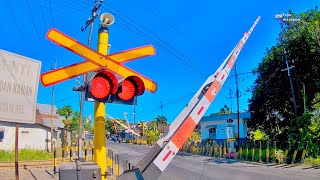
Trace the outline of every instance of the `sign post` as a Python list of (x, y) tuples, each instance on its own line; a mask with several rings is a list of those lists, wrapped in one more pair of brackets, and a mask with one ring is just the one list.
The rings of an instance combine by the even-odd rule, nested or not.
[(19, 180), (19, 170), (18, 165), (19, 167), (18, 160), (19, 160), (18, 153), (18, 141), (19, 137), (18, 139), (19, 132), (18, 134), (19, 130), (19, 123), (16, 123), (16, 127), (15, 138), (15, 179), (18, 180)]
[(19, 150), (19, 123), (27, 123), (31, 124), (35, 123), (36, 108), (36, 104), (38, 85), (40, 72), (41, 62), (16, 54), (6, 51), (0, 49), (0, 121), (15, 123), (16, 127), (15, 132), (15, 179), (18, 180), (19, 178), (19, 168), (18, 170), (19, 162), (18, 164), (19, 158), (18, 154)]

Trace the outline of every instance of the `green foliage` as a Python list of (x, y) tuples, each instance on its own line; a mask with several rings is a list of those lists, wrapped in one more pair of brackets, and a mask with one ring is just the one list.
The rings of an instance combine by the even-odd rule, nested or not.
[(115, 134), (116, 133), (114, 127), (113, 122), (112, 124), (112, 120), (107, 118), (106, 120), (106, 124), (105, 128), (106, 126), (106, 131), (110, 133), (111, 134)]
[(225, 107), (220, 108), (220, 111), (216, 113), (212, 113), (211, 116), (215, 116), (225, 114), (229, 114), (233, 113), (231, 112), (229, 107), (226, 105), (223, 106)]
[(155, 121), (151, 121), (148, 126), (146, 131), (145, 134), (146, 135), (148, 144), (155, 144), (158, 139), (159, 139), (160, 135), (160, 131), (158, 129), (158, 123)]
[[(48, 160), (53, 159), (53, 154), (51, 153), (49, 153), (43, 150), (42, 150), (23, 149), (19, 150), (19, 161), (23, 161), (40, 160)], [(0, 161), (13, 161), (15, 160), (15, 156), (14, 151), (8, 151), (0, 150)]]
[(71, 123), (72, 123), (69, 118), (70, 118), (73, 113), (73, 110), (72, 110), (70, 105), (68, 105), (61, 108), (58, 108), (57, 110), (57, 114), (58, 114), (63, 117), (65, 118), (63, 122), (65, 126), (66, 129), (71, 129)]
[(254, 137), (253, 138), (255, 141), (260, 140), (262, 140), (263, 136), (262, 132), (258, 129), (258, 131), (257, 129), (254, 133)]
[[(258, 76), (252, 89), (252, 96), (249, 102), (249, 107), (252, 114), (252, 120), (248, 122), (248, 126), (252, 128), (259, 127), (264, 130), (270, 136), (271, 140), (276, 140), (280, 142), (280, 146), (285, 147), (284, 143), (289, 139), (293, 139), (293, 136), (304, 142), (312, 138), (314, 139), (318, 137), (318, 119), (313, 116), (309, 119), (308, 115), (303, 115), (304, 111), (303, 101), (306, 97), (307, 105), (307, 109), (315, 108), (310, 100), (315, 98), (317, 92), (320, 92), (320, 65), (319, 61), (320, 57), (320, 23), (320, 12), (313, 9), (300, 14), (289, 13), (293, 14), (291, 18), (300, 18), (299, 22), (282, 22), (282, 31), (279, 36), (279, 39), (283, 38), (283, 44), (279, 43), (266, 50), (265, 56), (260, 64), (253, 72)], [(283, 47), (287, 52), (290, 65), (296, 66), (291, 71), (291, 76), (293, 80), (293, 84), (296, 99), (298, 116), (303, 116), (298, 118), (301, 122), (295, 122), (293, 102), (289, 78), (286, 72), (280, 71), (286, 68), (284, 52)], [(305, 84), (306, 94), (301, 94), (303, 83)], [(294, 133), (300, 133), (295, 136)]]
[(315, 166), (320, 166), (320, 156), (316, 157), (318, 158), (312, 158), (310, 157), (305, 159), (304, 163), (308, 165)]
[(194, 141), (192, 142), (199, 141), (201, 140), (201, 135), (199, 130), (195, 129), (194, 129), (192, 133), (190, 135), (188, 139), (190, 141)]

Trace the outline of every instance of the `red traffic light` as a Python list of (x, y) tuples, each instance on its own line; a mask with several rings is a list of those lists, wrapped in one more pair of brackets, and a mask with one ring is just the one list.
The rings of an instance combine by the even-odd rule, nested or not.
[(118, 93), (117, 95), (121, 100), (128, 101), (135, 97), (143, 94), (145, 89), (143, 81), (138, 77), (136, 76), (130, 76), (123, 80), (123, 81), (120, 88)]
[(118, 87), (118, 83), (116, 77), (111, 73), (107, 71), (103, 71), (98, 73), (93, 77), (89, 90), (90, 94), (92, 95), (94, 99), (102, 101), (106, 98), (111, 94), (115, 94), (117, 91)]

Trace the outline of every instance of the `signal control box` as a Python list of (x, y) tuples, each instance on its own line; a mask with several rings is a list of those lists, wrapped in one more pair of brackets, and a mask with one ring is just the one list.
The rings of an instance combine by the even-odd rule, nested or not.
[(101, 178), (101, 170), (99, 166), (94, 162), (84, 162), (76, 161), (74, 162), (63, 162), (59, 164), (59, 179), (62, 180), (100, 180)]

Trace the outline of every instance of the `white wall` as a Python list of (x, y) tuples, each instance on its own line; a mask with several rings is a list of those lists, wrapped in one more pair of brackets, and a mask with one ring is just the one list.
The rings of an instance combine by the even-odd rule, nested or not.
[[(40, 125), (22, 124), (20, 124), (19, 131), (19, 149), (24, 148), (37, 149), (46, 150), (48, 146), (50, 149), (50, 141), (49, 143), (45, 142), (45, 139), (50, 139), (51, 135), (50, 130)], [(3, 122), (0, 121), (0, 129), (5, 129), (4, 134), (4, 138), (0, 144), (0, 150), (14, 150), (15, 138), (15, 123)]]
[[(204, 128), (207, 126), (210, 125), (217, 125), (216, 138), (219, 139), (226, 139), (227, 137), (227, 135), (226, 130), (227, 126), (233, 125), (235, 129), (235, 133), (238, 133), (238, 126), (237, 119), (233, 119), (233, 122), (231, 123), (227, 123), (227, 120), (215, 120), (213, 121), (201, 122), (201, 136), (203, 140), (209, 137), (209, 130)], [(240, 138), (245, 138), (247, 135), (247, 129), (246, 124), (243, 124), (243, 120), (244, 119), (240, 118)]]

